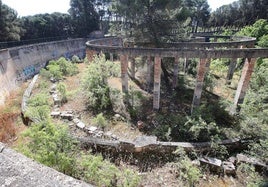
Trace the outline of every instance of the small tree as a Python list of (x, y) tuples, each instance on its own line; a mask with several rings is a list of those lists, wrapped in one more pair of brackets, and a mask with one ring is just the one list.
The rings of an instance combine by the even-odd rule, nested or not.
[(89, 108), (93, 108), (95, 111), (99, 111), (111, 107), (110, 93), (110, 89), (108, 85), (108, 78), (117, 74), (116, 69), (117, 69), (115, 64), (109, 61), (105, 61), (105, 57), (103, 54), (99, 56), (95, 56), (93, 62), (89, 65), (85, 75), (82, 82), (82, 87), (85, 92), (88, 99), (88, 106)]
[(66, 103), (67, 101), (67, 96), (66, 85), (64, 83), (60, 82), (57, 86), (57, 90), (59, 91), (60, 95), (60, 97), (61, 103)]

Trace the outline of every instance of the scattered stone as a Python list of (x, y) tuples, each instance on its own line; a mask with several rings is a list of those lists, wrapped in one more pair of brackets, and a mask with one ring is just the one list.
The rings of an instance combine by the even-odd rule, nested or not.
[(98, 128), (94, 126), (91, 126), (86, 129), (90, 135), (98, 133), (96, 132), (98, 129)]
[(86, 125), (82, 122), (81, 121), (77, 123), (76, 126), (81, 129), (84, 129)]
[(74, 118), (73, 121), (76, 125), (77, 124), (81, 121), (77, 118)]
[(193, 165), (200, 166), (200, 162), (197, 158), (196, 160), (194, 160), (191, 162)]
[(231, 156), (233, 157), (228, 158), (228, 161), (234, 164), (236, 163), (236, 157)]
[(72, 113), (72, 111), (63, 111), (60, 116), (61, 116), (62, 119), (68, 119), (69, 121), (73, 120), (74, 116)]
[(225, 174), (230, 175), (235, 175), (236, 171), (236, 169), (233, 163), (232, 162), (224, 161), (223, 160), (222, 165), (223, 169)]
[(95, 137), (100, 138), (103, 136), (104, 132), (102, 131), (98, 131), (95, 136)]
[(52, 78), (50, 78), (50, 80), (52, 83), (56, 83), (58, 81), (56, 79)]
[(124, 118), (119, 114), (115, 114), (113, 118), (115, 121), (124, 121)]
[(138, 129), (140, 130), (144, 128), (144, 123), (142, 121), (138, 121), (137, 124)]
[(105, 133), (104, 136), (108, 138), (112, 137), (113, 133), (112, 135), (112, 132), (109, 131)]
[(118, 140), (119, 138), (115, 135), (113, 135), (111, 136), (113, 140)]
[(201, 157), (203, 158), (199, 158), (199, 160), (201, 164), (205, 164), (209, 166), (211, 170), (218, 172), (220, 172), (222, 169), (222, 161), (216, 158), (206, 157)]
[(52, 111), (50, 115), (55, 118), (59, 117), (61, 114), (60, 112), (56, 111)]
[(54, 105), (61, 105), (61, 101), (58, 95), (58, 94), (55, 93), (53, 94), (52, 95), (54, 103)]

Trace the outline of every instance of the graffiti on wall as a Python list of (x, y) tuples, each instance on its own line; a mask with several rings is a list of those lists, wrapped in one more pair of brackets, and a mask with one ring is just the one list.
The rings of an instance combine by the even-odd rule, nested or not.
[(39, 63), (25, 67), (22, 71), (17, 70), (16, 75), (16, 82), (19, 82), (24, 81), (30, 78), (31, 78), (38, 73), (39, 73), (40, 69), (41, 70), (44, 66), (45, 68), (46, 62), (43, 62)]
[(33, 65), (29, 65), (31, 66), (28, 66), (23, 69), (23, 73), (25, 76), (26, 77), (31, 76), (35, 74), (35, 66)]

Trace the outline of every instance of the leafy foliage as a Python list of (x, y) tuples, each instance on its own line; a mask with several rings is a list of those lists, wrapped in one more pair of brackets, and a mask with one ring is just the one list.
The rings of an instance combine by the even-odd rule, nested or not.
[[(188, 27), (191, 23), (195, 22), (197, 26), (202, 22), (205, 23), (209, 15), (208, 6), (207, 2), (202, 0), (200, 1), (194, 0), (190, 1), (176, 0), (165, 1), (159, 0), (138, 0), (116, 1), (114, 0), (112, 4), (112, 12), (118, 16), (119, 16), (125, 21), (119, 22), (114, 22), (111, 28), (111, 32), (129, 39), (133, 39), (137, 42), (145, 41), (150, 42), (157, 46), (159, 46), (161, 42), (168, 41), (175, 41), (179, 39), (183, 39), (187, 38), (187, 33), (190, 28)], [(133, 7), (130, 10), (129, 7)]]
[(1, 0), (0, 1), (0, 42), (3, 41), (9, 41), (16, 40), (20, 40), (22, 32), (21, 24), (19, 18), (17, 17), (17, 13), (15, 10), (4, 4), (3, 5)]
[(99, 19), (98, 14), (95, 9), (94, 6), (94, 0), (71, 0), (70, 3), (71, 9), (70, 7), (69, 12), (71, 16), (73, 27), (74, 30), (73, 35), (80, 37), (85, 37), (89, 35), (89, 33), (95, 30), (98, 30), (98, 25)]
[(194, 165), (189, 157), (188, 157), (183, 149), (183, 148), (178, 147), (174, 153), (174, 154), (178, 156), (179, 161), (177, 162), (177, 166), (179, 173), (179, 179), (187, 182), (189, 186), (194, 186), (195, 183), (198, 182), (201, 176), (201, 172), (198, 167)]
[(108, 124), (108, 123), (104, 116), (103, 117), (103, 113), (98, 114), (92, 121), (93, 123), (94, 124), (102, 128), (105, 128)]
[(76, 160), (73, 156), (75, 152), (75, 142), (68, 133), (66, 126), (62, 125), (56, 125), (46, 120), (37, 124), (33, 124), (24, 134), (24, 136), (29, 137), (31, 141), (26, 145), (22, 148), (24, 154), (46, 165), (54, 168), (64, 173), (74, 176), (75, 172)]
[(25, 31), (25, 32), (22, 37), (23, 40), (27, 40), (43, 38), (56, 37), (66, 37), (71, 34), (71, 28), (72, 28), (70, 15), (62, 13), (58, 13), (46, 14), (38, 14), (36, 15), (23, 17), (21, 18), (22, 26)]
[(64, 83), (60, 82), (61, 83), (58, 83), (57, 88), (58, 92), (59, 90), (60, 96), (61, 103), (66, 103), (67, 101), (67, 94), (66, 85)]
[(268, 47), (266, 39), (267, 39), (268, 35), (268, 24), (267, 20), (263, 19), (259, 19), (252, 25), (244, 27), (238, 34), (248, 36), (255, 37), (257, 40), (258, 45), (262, 47)]
[(49, 96), (47, 94), (43, 93), (39, 93), (29, 99), (27, 105), (28, 107), (25, 113), (25, 117), (28, 117), (29, 119), (33, 119), (34, 121), (39, 122), (45, 121), (50, 118), (48, 117), (50, 116), (49, 113), (50, 109), (48, 99)]
[(40, 74), (47, 78), (51, 78), (57, 81), (61, 80), (63, 77), (64, 76), (72, 76), (78, 73), (78, 69), (77, 65), (69, 61), (68, 61), (63, 57), (62, 57), (57, 60), (51, 60), (48, 65), (47, 68), (49, 70), (41, 70)]
[(93, 62), (89, 64), (82, 82), (82, 86), (85, 92), (88, 99), (88, 108), (92, 108), (96, 111), (100, 111), (107, 108), (111, 107), (110, 92), (111, 91), (108, 85), (108, 78), (115, 75), (118, 75), (117, 69), (118, 71), (117, 65), (112, 62), (108, 61), (105, 60), (105, 56), (103, 54), (99, 56), (95, 56)]

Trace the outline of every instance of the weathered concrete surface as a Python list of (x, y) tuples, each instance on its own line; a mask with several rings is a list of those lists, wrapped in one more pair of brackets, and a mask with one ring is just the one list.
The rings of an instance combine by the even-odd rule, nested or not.
[(158, 110), (160, 107), (160, 93), (161, 77), (161, 57), (159, 56), (155, 56), (154, 73), (154, 90), (153, 95), (154, 93), (153, 98), (153, 109), (154, 109)]
[(124, 54), (122, 54), (121, 56), (120, 54), (121, 70), (121, 77), (122, 87), (122, 91), (126, 93), (128, 92), (128, 56)]
[(50, 187), (88, 187), (93, 186), (73, 178), (63, 174), (55, 170), (48, 167), (42, 165), (7, 147), (5, 147), (0, 141), (0, 186), (5, 187), (9, 186), (16, 187), (41, 187), (45, 186)]
[(72, 40), (68, 40), (36, 44), (32, 45), (23, 46), (0, 50), (0, 105), (3, 105), (5, 101), (5, 98), (9, 95), (11, 91), (18, 87), (20, 83), (32, 77), (40, 71), (40, 69), (44, 67), (48, 61), (52, 59), (56, 59), (63, 56), (70, 59), (74, 54), (80, 57), (84, 57), (85, 53), (85, 39), (74, 39)]

